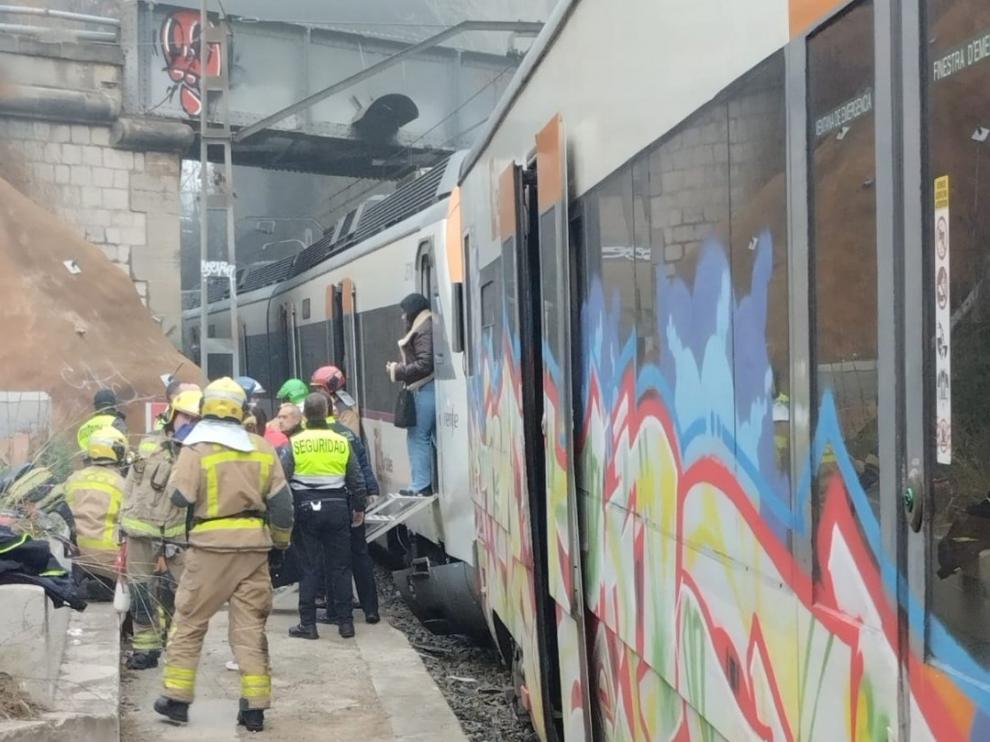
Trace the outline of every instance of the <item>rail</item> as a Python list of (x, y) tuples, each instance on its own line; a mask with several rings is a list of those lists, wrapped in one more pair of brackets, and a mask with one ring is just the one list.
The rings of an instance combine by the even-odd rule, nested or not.
[(44, 40), (54, 39), (59, 40), (67, 39), (78, 42), (118, 42), (121, 24), (120, 19), (52, 9), (11, 5), (0, 5), (0, 18), (7, 16), (30, 16), (48, 18), (114, 29), (112, 30), (95, 30), (87, 28), (66, 28), (34, 25), (23, 23), (0, 22), (0, 33), (31, 36)]

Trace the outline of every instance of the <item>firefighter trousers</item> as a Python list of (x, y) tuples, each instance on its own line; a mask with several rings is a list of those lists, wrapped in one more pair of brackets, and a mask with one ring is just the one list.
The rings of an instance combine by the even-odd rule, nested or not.
[(265, 626), (272, 607), (272, 591), (267, 552), (218, 552), (189, 547), (185, 553), (185, 567), (176, 595), (175, 612), (166, 651), (166, 661), (163, 675), (164, 695), (174, 700), (188, 703), (193, 701), (196, 672), (210, 619), (227, 601), (229, 622), (228, 639), (241, 673), (241, 695), (249, 709), (265, 709), (270, 706), (271, 684), (269, 654)]
[(171, 558), (164, 558), (165, 546), (162, 538), (148, 538), (127, 536), (127, 576), (131, 597), (131, 608), (134, 632), (132, 645), (135, 652), (152, 652), (161, 650), (163, 634), (173, 615), (176, 589), (183, 570), (183, 553), (179, 552)]
[(107, 549), (88, 547), (78, 547), (79, 554), (74, 560), (74, 565), (84, 574), (104, 578), (111, 581), (111, 593), (113, 589), (112, 581), (116, 580), (117, 574), (115, 566), (119, 551), (117, 548)]

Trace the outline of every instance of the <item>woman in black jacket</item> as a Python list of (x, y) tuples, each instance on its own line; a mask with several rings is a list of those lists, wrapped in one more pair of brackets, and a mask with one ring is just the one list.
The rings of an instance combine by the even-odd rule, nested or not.
[(413, 394), (416, 418), (416, 425), (407, 429), (407, 446), (411, 471), (411, 481), (408, 489), (400, 490), (400, 494), (429, 495), (433, 493), (433, 465), (435, 454), (435, 443), (434, 439), (436, 424), (432, 330), (432, 318), (429, 301), (422, 294), (414, 293), (404, 298), (400, 303), (406, 334), (398, 341), (402, 362), (388, 362), (385, 367), (392, 381), (403, 383)]

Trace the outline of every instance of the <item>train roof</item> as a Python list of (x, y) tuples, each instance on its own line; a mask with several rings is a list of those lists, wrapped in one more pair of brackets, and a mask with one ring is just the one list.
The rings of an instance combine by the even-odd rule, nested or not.
[[(410, 218), (448, 197), (457, 181), (464, 152), (457, 152), (441, 161), (421, 175), (401, 186), (388, 196), (369, 199), (343, 217), (333, 229), (327, 231), (322, 238), (295, 254), (274, 262), (248, 268), (238, 280), (238, 294), (248, 293), (296, 277), (320, 264), (332, 256), (337, 255)], [(207, 303), (213, 304), (229, 298), (229, 286), (216, 283), (208, 289)], [(188, 309), (199, 309), (198, 297)]]
[(481, 157), (505, 119), (519, 95), (553, 45), (565, 25), (572, 10), (580, 0), (558, 0), (545, 24), (514, 74), (483, 128), (480, 135), (464, 156), (459, 175), (459, 180), (464, 180)]

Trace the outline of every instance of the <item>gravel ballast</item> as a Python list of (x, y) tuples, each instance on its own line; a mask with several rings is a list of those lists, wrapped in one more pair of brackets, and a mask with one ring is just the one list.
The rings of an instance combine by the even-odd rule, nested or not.
[(508, 668), (503, 665), (494, 646), (482, 646), (464, 637), (434, 635), (422, 625), (402, 599), (392, 580), (391, 573), (378, 567), (376, 573), (382, 605), (382, 613), (389, 623), (407, 636), (472, 742), (538, 742), (539, 738), (527, 718), (519, 718), (513, 708), (511, 675)]

